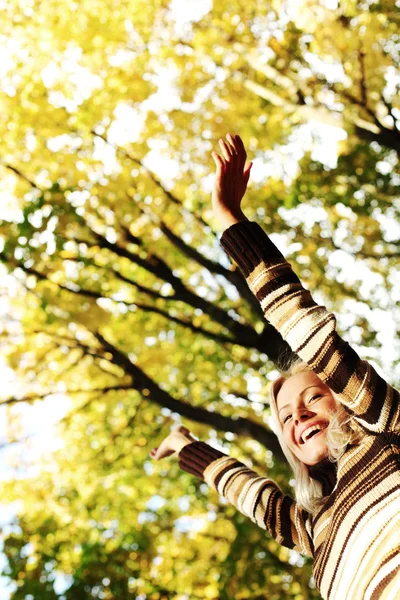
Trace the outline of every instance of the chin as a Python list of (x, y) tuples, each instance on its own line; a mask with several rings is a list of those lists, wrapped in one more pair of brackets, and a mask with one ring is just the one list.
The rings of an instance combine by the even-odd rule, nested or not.
[(317, 452), (311, 456), (310, 457), (306, 457), (304, 461), (306, 465), (312, 466), (316, 464), (326, 458), (327, 458), (329, 453), (327, 447), (326, 449), (321, 451), (322, 452)]
[(297, 458), (302, 462), (308, 466), (312, 466), (323, 460), (324, 458), (328, 457), (329, 453), (328, 449), (325, 445), (325, 447), (320, 449), (316, 449), (312, 452), (310, 452), (306, 457), (303, 452), (301, 455), (296, 454)]
[(302, 449), (301, 455), (296, 453), (297, 457), (305, 464), (311, 467), (321, 461), (329, 455), (329, 451), (326, 443), (324, 439), (309, 443), (313, 445), (307, 449), (300, 448)]
[(326, 458), (327, 458), (328, 454), (329, 453), (322, 455), (321, 455), (314, 459), (307, 459), (304, 461), (302, 462), (308, 466), (313, 466), (317, 464)]

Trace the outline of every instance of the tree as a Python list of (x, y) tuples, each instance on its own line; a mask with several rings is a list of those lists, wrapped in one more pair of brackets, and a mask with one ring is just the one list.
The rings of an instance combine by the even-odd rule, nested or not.
[[(5, 354), (27, 389), (22, 394), (2, 399), (5, 406), (19, 406), (66, 393), (72, 405), (58, 427), (62, 447), (40, 462), (40, 476), (32, 480), (29, 456), (16, 454), (26, 469), (25, 478), (3, 484), (3, 496), (11, 500), (25, 498), (13, 531), (5, 535), (4, 550), (9, 562), (4, 571), (17, 586), (12, 598), (129, 598), (134, 592), (152, 598), (262, 598), (267, 585), (271, 598), (319, 597), (309, 586), (310, 563), (281, 548), (230, 506), (217, 506), (215, 494), (175, 465), (153, 465), (147, 454), (168, 432), (168, 425), (183, 418), (195, 435), (216, 440), (230, 453), (272, 477), (289, 493), (287, 466), (269, 425), (268, 386), (277, 365), (290, 356), (287, 346), (264, 318), (242, 277), (221, 250), (210, 210), (208, 174), (213, 170), (209, 151), (218, 137), (237, 126), (265, 174), (255, 178), (244, 211), (271, 231), (298, 274), (319, 300), (337, 313), (345, 335), (367, 358), (382, 361), (380, 329), (368, 319), (380, 309), (393, 313), (393, 329), (399, 326), (395, 277), (399, 253), (399, 234), (386, 223), (398, 216), (398, 122), (396, 17), (393, 3), (382, 3), (367, 11), (350, 2), (333, 10), (313, 1), (294, 14), (284, 2), (242, 4), (222, 1), (214, 10), (180, 24), (172, 4), (121, 1), (118, 6), (88, 1), (82, 6), (51, 3), (22, 9), (15, 3), (8, 7), (9, 72), (4, 77), (2, 136), (3, 190), (12, 190), (15, 213), (3, 219), (1, 261), (18, 284), (19, 294), (12, 304), (14, 320), (5, 324)], [(318, 140), (305, 123), (335, 124), (342, 135), (336, 166), (314, 154)], [(384, 369), (394, 382), (398, 373), (398, 353)], [(188, 534), (179, 533), (185, 514), (195, 520)], [(358, 270), (350, 277), (343, 268), (343, 255)], [(58, 593), (61, 572), (70, 578)], [(365, 272), (375, 284), (368, 287)]]

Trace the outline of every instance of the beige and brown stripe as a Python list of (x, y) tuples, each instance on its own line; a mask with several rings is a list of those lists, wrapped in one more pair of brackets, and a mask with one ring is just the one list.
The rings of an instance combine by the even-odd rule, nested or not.
[(183, 469), (200, 477), (282, 545), (314, 557), (314, 578), (323, 598), (331, 600), (398, 600), (400, 594), (400, 395), (337, 334), (335, 316), (314, 302), (310, 293), (304, 289), (288, 263), (259, 226), (249, 221), (241, 221), (224, 232), (220, 243), (237, 263), (263, 309), (266, 319), (276, 327), (292, 348), (330, 387), (339, 399), (365, 429), (365, 437), (360, 444), (348, 448), (337, 465), (336, 484), (323, 509), (316, 515), (311, 515), (297, 505), (293, 499), (283, 494), (275, 482), (267, 477), (261, 477), (245, 465), (202, 442), (195, 442), (184, 447), (179, 454), (179, 464)]

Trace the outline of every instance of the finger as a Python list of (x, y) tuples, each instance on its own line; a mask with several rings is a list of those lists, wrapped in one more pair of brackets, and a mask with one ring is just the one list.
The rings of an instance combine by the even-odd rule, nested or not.
[(177, 427), (175, 431), (177, 431), (181, 433), (188, 434), (190, 433), (188, 429), (185, 426), (181, 425)]
[(251, 163), (247, 163), (243, 172), (244, 180), (246, 185), (246, 187), (250, 177), (250, 172), (253, 165), (253, 163), (249, 162)]
[(243, 159), (245, 161), (247, 157), (247, 155), (245, 147), (242, 140), (239, 135), (235, 135), (235, 138), (236, 146), (240, 155)]
[(245, 166), (243, 171), (244, 175), (249, 175), (253, 164), (252, 162), (247, 162)]
[(236, 134), (234, 137), (236, 143), (238, 148), (245, 153), (246, 153), (245, 147), (243, 142), (240, 136)]
[(229, 132), (226, 136), (227, 141), (227, 145), (232, 155), (235, 156), (239, 154), (237, 146), (236, 148), (236, 143), (234, 138), (233, 137)]
[[(230, 142), (232, 147), (234, 148), (235, 164), (238, 168), (242, 173), (246, 160), (247, 156), (242, 142), (238, 136), (232, 136), (232, 134), (227, 134), (227, 137)], [(240, 143), (237, 141), (240, 140)]]
[(153, 448), (150, 452), (150, 454), (151, 458), (155, 459), (159, 458), (157, 456), (157, 452), (158, 448)]
[(222, 139), (220, 139), (219, 142), (223, 156), (224, 157), (226, 161), (230, 162), (233, 155), (230, 150), (228, 144)]
[(225, 164), (223, 159), (215, 152), (212, 152), (212, 156), (216, 165), (217, 169), (217, 171), (220, 170), (222, 170)]

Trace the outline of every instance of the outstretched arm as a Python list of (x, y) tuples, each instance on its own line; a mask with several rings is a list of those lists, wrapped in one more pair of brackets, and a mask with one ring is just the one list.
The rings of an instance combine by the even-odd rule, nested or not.
[(308, 556), (313, 556), (314, 548), (311, 532), (312, 528), (312, 517), (291, 498), (283, 493), (275, 481), (267, 477), (263, 477), (239, 461), (215, 449), (203, 442), (197, 441), (182, 448), (179, 454), (179, 464), (181, 468), (201, 478), (211, 487), (224, 497), (242, 513), (261, 528), (267, 531), (279, 544)]
[(309, 556), (313, 555), (314, 548), (311, 534), (312, 526), (312, 517), (304, 510), (289, 496), (284, 495), (276, 483), (267, 477), (262, 477), (244, 464), (201, 441), (194, 441), (187, 429), (180, 427), (174, 431), (156, 448), (151, 451), (150, 456), (157, 460), (177, 453), (179, 457), (179, 466), (184, 470), (200, 478), (216, 491), (223, 496), (243, 514), (269, 533), (279, 544)]
[[(258, 224), (248, 221), (244, 216), (237, 201), (240, 193), (235, 196), (224, 180), (235, 174), (232, 181), (247, 182), (243, 167), (243, 144), (238, 136), (229, 136), (223, 146), (232, 146), (231, 150), (223, 152), (223, 157), (217, 157), (223, 166), (218, 165), (213, 200), (214, 210), (225, 230), (221, 239), (222, 246), (240, 268), (249, 286), (261, 304), (265, 317), (281, 334), (296, 354), (331, 388), (338, 398), (363, 426), (372, 432), (395, 431), (400, 427), (400, 394), (379, 376), (373, 367), (367, 361), (361, 360), (355, 351), (336, 332), (336, 317), (324, 307), (316, 304), (309, 292), (303, 288), (298, 278), (282, 255)], [(231, 223), (227, 217), (231, 206)]]

